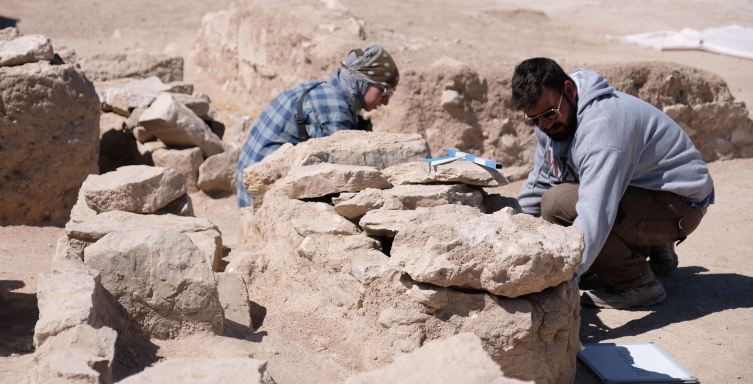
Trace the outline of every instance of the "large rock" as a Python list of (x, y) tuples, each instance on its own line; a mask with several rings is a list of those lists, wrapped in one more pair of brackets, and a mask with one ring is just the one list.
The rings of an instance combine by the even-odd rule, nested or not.
[(153, 367), (147, 368), (142, 372), (127, 378), (118, 383), (123, 384), (147, 384), (166, 383), (199, 384), (219, 383), (226, 384), (271, 384), (275, 381), (264, 380), (269, 376), (266, 372), (266, 361), (248, 358), (228, 358), (222, 359), (192, 358), (188, 359), (176, 358), (161, 362)]
[(460, 159), (449, 163), (433, 166), (426, 162), (413, 162), (401, 164), (382, 170), (383, 175), (388, 178), (393, 185), (414, 184), (449, 183), (460, 183), (488, 187), (493, 187), (508, 184), (507, 179), (497, 170), (479, 165), (472, 162)]
[(82, 324), (62, 332), (55, 336), (48, 339), (36, 352), (33, 359), (34, 365), (29, 375), (31, 384), (57, 382), (75, 383), (73, 382), (112, 384), (112, 367), (115, 351), (117, 332), (107, 326), (96, 329), (86, 324)]
[(152, 153), (152, 159), (155, 166), (177, 171), (183, 175), (186, 187), (188, 192), (195, 192), (199, 190), (198, 185), (199, 169), (204, 161), (201, 149), (197, 148), (189, 148), (187, 149), (163, 149), (157, 150)]
[(369, 211), (374, 209), (395, 210), (413, 210), (419, 207), (432, 207), (449, 204), (460, 204), (475, 207), (480, 207), (483, 199), (481, 192), (461, 184), (452, 185), (402, 185), (384, 190), (369, 189), (352, 196), (349, 195), (339, 198), (334, 208), (335, 212), (349, 219), (359, 219)]
[(139, 124), (166, 144), (176, 146), (196, 146), (200, 148), (206, 158), (224, 151), (224, 146), (221, 141), (199, 117), (192, 111), (177, 101), (168, 93), (163, 93), (154, 101), (150, 107), (143, 112), (139, 118)]
[(98, 173), (97, 165), (99, 142), (99, 101), (92, 85), (75, 65), (49, 65), (46, 61), (11, 67), (0, 67), (0, 122), (0, 178), (3, 182), (0, 191), (0, 225), (36, 224), (45, 221), (62, 222), (66, 221), (76, 200), (79, 188), (88, 175)]
[(216, 273), (217, 287), (219, 295), (219, 299), (223, 309), (224, 323), (224, 334), (229, 336), (244, 337), (250, 335), (253, 329), (253, 324), (250, 315), (250, 303), (248, 293), (244, 279), (242, 275), (237, 273)]
[(12, 66), (35, 62), (43, 60), (50, 61), (54, 59), (53, 47), (50, 39), (45, 36), (32, 34), (23, 36), (7, 41), (0, 40), (0, 66)]
[(179, 81), (183, 80), (183, 71), (184, 61), (182, 57), (176, 56), (161, 52), (137, 49), (126, 53), (104, 53), (84, 58), (79, 61), (81, 66), (88, 78), (94, 81), (104, 81), (125, 78), (144, 78), (155, 76), (166, 82)]
[(181, 334), (204, 330), (221, 335), (223, 327), (223, 314), (211, 265), (202, 251), (196, 247), (188, 236), (176, 230), (139, 229), (139, 230), (110, 233), (84, 250), (84, 261), (90, 268), (100, 271), (102, 276), (102, 285), (127, 312), (131, 321), (146, 335), (160, 339), (173, 338)]
[(199, 189), (205, 192), (236, 192), (237, 168), (238, 159), (241, 149), (237, 148), (207, 158), (200, 166), (198, 180), (197, 184)]
[(351, 222), (333, 212), (322, 212), (318, 217), (307, 219), (293, 219), (292, 223), (298, 233), (303, 237), (313, 234), (353, 235), (360, 233), (358, 228)]
[(100, 275), (97, 271), (77, 269), (69, 269), (59, 273), (48, 274), (44, 273), (40, 274), (37, 289), (37, 297), (40, 316), (35, 326), (34, 337), (34, 345), (38, 347), (42, 345), (46, 339), (63, 331), (81, 324), (87, 324), (97, 328), (105, 324), (110, 309), (105, 298), (100, 281)]
[(176, 93), (172, 95), (175, 99), (193, 112), (203, 120), (210, 120), (217, 111), (212, 105), (206, 95), (200, 94), (201, 96)]
[(367, 235), (393, 237), (398, 233), (416, 216), (416, 212), (411, 210), (396, 210), (379, 209), (369, 211), (359, 220), (359, 224)]
[(406, 273), (417, 281), (447, 287), (452, 286), (484, 289), (496, 295), (515, 297), (541, 291), (570, 280), (577, 269), (585, 246), (582, 232), (574, 227), (561, 227), (528, 215), (516, 215), (514, 210), (507, 208), (490, 215), (483, 214), (477, 209), (459, 205), (446, 205), (428, 209), (419, 209), (416, 216), (395, 238), (391, 253), (390, 264), (393, 268)]
[(186, 193), (186, 188), (183, 175), (176, 171), (159, 167), (139, 166), (125, 166), (104, 175), (90, 175), (81, 187), (84, 191), (84, 196), (89, 207), (99, 213), (117, 210), (140, 213), (153, 213)]
[(283, 182), (282, 188), (289, 197), (297, 199), (320, 197), (341, 192), (355, 192), (370, 188), (387, 188), (391, 185), (381, 174), (378, 169), (371, 167), (324, 163), (315, 165), (295, 167), (290, 170)]
[(505, 378), (501, 369), (483, 349), (481, 339), (473, 333), (462, 333), (440, 341), (429, 342), (415, 352), (397, 357), (391, 365), (375, 371), (357, 375), (346, 380), (344, 384), (421, 384), (425, 383), (440, 384), (472, 383), (479, 384), (510, 384), (525, 383), (519, 380)]
[(183, 89), (177, 84), (165, 84), (157, 77), (153, 76), (138, 80), (130, 79), (125, 79), (96, 83), (95, 86), (102, 102), (104, 110), (112, 109), (112, 111), (126, 117), (130, 117), (132, 111), (139, 108), (144, 109), (148, 108), (163, 92), (177, 93)]
[(431, 156), (427, 143), (420, 135), (390, 134), (348, 130), (344, 130), (327, 137), (309, 140), (295, 146), (288, 144), (284, 145), (260, 162), (254, 164), (243, 170), (243, 184), (254, 200), (254, 207), (259, 207), (263, 201), (263, 196), (275, 181), (286, 176), (291, 167), (324, 163), (375, 167), (380, 170), (398, 164), (414, 161)]

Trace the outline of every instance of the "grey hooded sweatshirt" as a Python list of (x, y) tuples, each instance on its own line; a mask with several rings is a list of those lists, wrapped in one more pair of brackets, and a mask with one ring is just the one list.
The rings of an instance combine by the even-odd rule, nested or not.
[(615, 221), (619, 203), (628, 186), (646, 189), (673, 192), (695, 206), (706, 206), (714, 201), (713, 183), (705, 163), (689, 138), (675, 122), (660, 110), (637, 98), (614, 90), (600, 74), (579, 68), (570, 75), (578, 89), (577, 128), (575, 135), (570, 141), (554, 142), (538, 128), (534, 129), (537, 142), (533, 171), (529, 175), (521, 193), (516, 197), (525, 213), (539, 216), (541, 197), (552, 186), (565, 182), (579, 182), (579, 199), (576, 205), (577, 217), (573, 225), (583, 231), (586, 246), (578, 272), (580, 276), (588, 270), (601, 250)]

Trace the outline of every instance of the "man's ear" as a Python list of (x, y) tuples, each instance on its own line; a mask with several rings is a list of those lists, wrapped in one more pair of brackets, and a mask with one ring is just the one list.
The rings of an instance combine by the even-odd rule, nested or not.
[(573, 103), (577, 100), (577, 95), (578, 93), (577, 88), (573, 82), (569, 80), (566, 80), (564, 84), (564, 92)]

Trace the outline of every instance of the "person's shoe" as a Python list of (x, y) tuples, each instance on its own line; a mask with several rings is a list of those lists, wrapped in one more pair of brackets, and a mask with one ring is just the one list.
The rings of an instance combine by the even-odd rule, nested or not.
[(649, 264), (654, 275), (664, 277), (671, 275), (678, 266), (678, 257), (675, 251), (675, 247), (673, 242), (668, 244), (657, 246), (652, 246), (649, 255)]
[(598, 291), (585, 291), (581, 297), (581, 303), (582, 305), (616, 309), (623, 309), (638, 306), (642, 306), (653, 305), (661, 302), (666, 298), (666, 294), (661, 282), (655, 278), (647, 283), (626, 291), (621, 291), (610, 288)]

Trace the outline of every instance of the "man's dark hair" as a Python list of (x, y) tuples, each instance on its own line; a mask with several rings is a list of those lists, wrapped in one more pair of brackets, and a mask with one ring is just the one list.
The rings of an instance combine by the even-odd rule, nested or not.
[(512, 80), (512, 103), (517, 110), (527, 110), (535, 107), (538, 99), (541, 95), (543, 87), (559, 93), (563, 92), (565, 80), (572, 80), (555, 61), (548, 58), (532, 58), (522, 62), (515, 67), (514, 74)]

